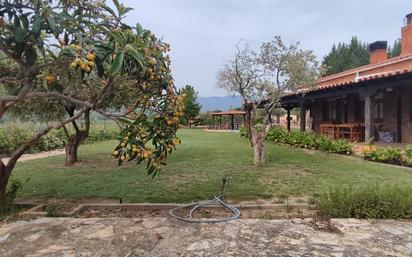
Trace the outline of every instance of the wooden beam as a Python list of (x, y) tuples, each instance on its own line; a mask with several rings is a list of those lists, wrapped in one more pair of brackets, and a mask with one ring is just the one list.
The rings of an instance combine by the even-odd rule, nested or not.
[(402, 96), (401, 92), (397, 91), (396, 94), (396, 109), (397, 131), (396, 135), (397, 137), (397, 142), (400, 143), (402, 142)]
[(291, 131), (291, 109), (289, 108), (285, 109), (287, 110), (287, 129), (290, 133)]
[(215, 124), (214, 115), (212, 115), (212, 130), (216, 129), (215, 128)]
[(365, 141), (367, 141), (374, 137), (375, 135), (375, 122), (374, 103), (374, 97), (373, 95), (369, 95), (365, 97)]
[(301, 104), (300, 109), (300, 130), (301, 132), (305, 132), (306, 128), (306, 104)]

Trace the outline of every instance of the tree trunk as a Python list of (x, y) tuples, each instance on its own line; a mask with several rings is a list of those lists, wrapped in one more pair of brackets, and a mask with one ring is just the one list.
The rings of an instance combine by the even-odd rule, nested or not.
[(79, 146), (84, 139), (84, 138), (82, 135), (82, 133), (75, 133), (77, 134), (71, 136), (68, 141), (65, 148), (66, 156), (65, 164), (66, 166), (70, 166), (78, 162), (78, 154), (77, 154)]
[(4, 210), (3, 209), (7, 207), (5, 202), (6, 200), (6, 194), (7, 186), (9, 179), (11, 173), (8, 167), (0, 160), (0, 212)]
[[(89, 134), (90, 124), (90, 110), (86, 110), (84, 114), (85, 124), (84, 130), (80, 130), (75, 120), (71, 122), (76, 132), (75, 134), (69, 137), (65, 149), (66, 156), (65, 163), (66, 166), (70, 166), (78, 162), (78, 149), (81, 143), (87, 138)], [(67, 107), (66, 109), (70, 116), (73, 116), (74, 114), (75, 107)]]
[(265, 162), (265, 158), (264, 143), (263, 141), (257, 141), (259, 142), (255, 142), (253, 146), (254, 156), (254, 160), (253, 158), (254, 165), (258, 165), (257, 166), (262, 164)]

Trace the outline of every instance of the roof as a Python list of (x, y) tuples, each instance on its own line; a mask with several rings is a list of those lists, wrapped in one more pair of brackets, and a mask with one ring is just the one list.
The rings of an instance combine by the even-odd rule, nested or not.
[(228, 111), (220, 112), (213, 113), (211, 114), (215, 116), (228, 115), (245, 115), (246, 113), (245, 111), (229, 110)]
[(328, 76), (322, 78), (316, 81), (315, 85), (311, 86), (304, 86), (298, 89), (297, 92), (292, 93), (285, 95), (288, 96), (295, 95), (305, 93), (317, 91), (326, 90), (333, 88), (345, 86), (351, 86), (361, 82), (379, 79), (398, 75), (408, 73), (412, 73), (412, 55), (406, 55), (393, 58), (387, 60), (376, 64), (370, 64), (346, 71)]

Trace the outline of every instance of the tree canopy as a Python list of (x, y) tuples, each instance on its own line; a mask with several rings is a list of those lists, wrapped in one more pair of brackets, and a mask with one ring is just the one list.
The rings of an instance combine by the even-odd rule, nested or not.
[[(331, 50), (324, 58), (322, 64), (324, 68), (324, 75), (330, 75), (345, 71), (351, 69), (366, 65), (370, 63), (370, 57), (368, 49), (368, 44), (361, 41), (355, 36), (351, 38), (350, 43), (345, 43), (343, 42), (333, 45)], [(394, 46), (388, 48), (388, 57), (391, 58), (400, 55), (401, 47), (401, 40), (396, 40), (393, 45)]]
[[(95, 112), (124, 124), (124, 129), (119, 137), (120, 141), (113, 154), (120, 164), (126, 160), (139, 162), (146, 161), (148, 174), (156, 175), (167, 156), (180, 141), (176, 136), (177, 124), (183, 110), (183, 97), (177, 94), (170, 68), (169, 45), (161, 41), (150, 31), (142, 28), (140, 24), (131, 26), (123, 22), (125, 15), (132, 10), (117, 1), (113, 0), (115, 9), (110, 8), (104, 1), (60, 1), (25, 0), (21, 1), (0, 1), (0, 53), (3, 57), (0, 61), (0, 86), (5, 93), (0, 96), (0, 120), (7, 112), (16, 111), (34, 113), (36, 109), (41, 110), (46, 114), (52, 116), (59, 110), (70, 108), (70, 112), (54, 118), (56, 121), (38, 132), (14, 152), (7, 164), (0, 161), (0, 208), (5, 198), (5, 189), (12, 170), (20, 156), (38, 140), (52, 129), (57, 129)], [(40, 108), (31, 108), (38, 104)]]
[[(237, 94), (241, 96), (243, 100), (243, 105), (246, 112), (247, 119), (249, 140), (254, 149), (254, 163), (258, 165), (264, 162), (264, 150), (263, 146), (266, 135), (270, 127), (271, 114), (276, 107), (282, 95), (286, 92), (296, 90), (297, 87), (303, 84), (312, 84), (318, 76), (318, 63), (315, 56), (312, 51), (302, 50), (299, 43), (285, 44), (278, 35), (273, 40), (262, 44), (259, 53), (255, 52), (250, 48), (249, 44), (241, 42), (236, 45), (236, 51), (233, 57), (219, 72), (217, 78), (217, 87), (222, 88), (233, 94)], [(262, 110), (258, 112), (258, 107)], [(258, 117), (261, 113), (263, 117)]]
[(181, 123), (187, 124), (188, 122), (198, 116), (202, 107), (197, 101), (198, 95), (198, 93), (193, 86), (189, 85), (186, 85), (181, 91), (181, 95), (185, 97), (183, 102), (184, 108), (184, 112), (182, 117), (181, 118)]

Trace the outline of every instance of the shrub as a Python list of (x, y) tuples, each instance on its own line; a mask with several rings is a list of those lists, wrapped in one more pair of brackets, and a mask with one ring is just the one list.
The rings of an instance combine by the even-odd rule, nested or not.
[(269, 141), (290, 145), (301, 148), (308, 149), (319, 150), (332, 153), (343, 154), (352, 154), (352, 147), (345, 139), (334, 140), (327, 137), (318, 135), (313, 132), (289, 132), (284, 129), (276, 127), (271, 127), (267, 135), (266, 139)]
[(46, 217), (61, 217), (63, 216), (63, 212), (61, 208), (58, 206), (53, 204), (49, 204), (45, 206)]
[(403, 161), (402, 150), (397, 148), (389, 147), (385, 147), (383, 148), (377, 148), (364, 154), (364, 158), (367, 160), (385, 163), (402, 165)]
[(405, 158), (408, 164), (408, 165), (412, 165), (412, 145), (407, 145), (405, 153), (406, 153), (406, 158)]
[[(19, 146), (27, 141), (33, 134), (37, 130), (41, 129), (41, 126), (31, 123), (9, 122), (9, 123), (0, 125), (0, 154), (9, 154), (16, 150)], [(47, 151), (65, 147), (67, 141), (67, 137), (63, 129), (58, 130), (52, 130), (47, 135), (42, 137), (30, 150), (29, 152)], [(113, 123), (105, 122), (93, 123), (89, 132), (89, 136), (85, 143), (94, 143), (102, 141), (114, 139), (118, 136), (119, 130)], [(72, 133), (75, 131), (70, 131), (68, 132)]]
[(240, 127), (239, 132), (240, 132), (240, 136), (243, 137), (247, 138), (248, 136), (248, 132), (246, 127)]
[(6, 193), (6, 201), (4, 206), (0, 210), (0, 214), (8, 214), (12, 212), (15, 199), (17, 195), (18, 190), (22, 187), (22, 183), (21, 182), (16, 180), (12, 180)]
[(361, 187), (353, 187), (337, 188), (326, 193), (321, 194), (318, 203), (318, 209), (320, 214), (335, 218), (350, 218), (373, 219), (412, 219), (412, 194), (410, 194), (412, 187), (408, 186), (388, 186), (368, 185)]

